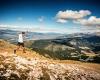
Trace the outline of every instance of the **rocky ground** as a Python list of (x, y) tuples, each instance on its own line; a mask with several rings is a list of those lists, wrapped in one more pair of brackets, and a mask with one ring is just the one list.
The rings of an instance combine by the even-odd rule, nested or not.
[[(13, 54), (13, 52), (7, 50), (6, 51), (7, 47), (6, 45), (6, 49), (2, 49), (2, 46), (0, 49), (0, 80), (100, 80), (100, 64), (88, 63), (79, 62), (75, 61), (69, 61), (65, 60), (67, 61), (53, 60), (44, 58), (40, 58), (40, 56), (37, 56), (38, 55), (35, 53), (27, 51), (27, 53), (23, 53), (23, 55), (21, 51), (20, 53), (18, 52), (17, 54)], [(34, 58), (32, 54), (36, 55), (35, 57), (34, 55)], [(3, 45), (5, 43), (4, 41)], [(7, 43), (6, 44), (7, 46)]]
[(41, 60), (39, 58), (35, 58), (27, 59), (23, 57), (19, 56), (15, 54), (10, 54), (8, 57), (7, 53), (8, 54), (7, 52), (3, 53), (0, 53), (0, 80), (100, 80), (100, 72), (98, 71), (96, 71), (92, 68), (88, 66), (78, 65), (80, 64), (67, 63), (69, 64), (65, 63), (60, 63), (55, 61)]

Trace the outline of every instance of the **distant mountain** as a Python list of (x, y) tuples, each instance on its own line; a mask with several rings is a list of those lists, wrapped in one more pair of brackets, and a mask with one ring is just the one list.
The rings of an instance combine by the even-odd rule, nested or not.
[(64, 34), (57, 33), (47, 32), (49, 33), (44, 33), (32, 32), (28, 32), (28, 33), (27, 37), (31, 40), (35, 40), (46, 39), (54, 39), (60, 36), (63, 36)]
[(83, 37), (87, 38), (86, 37), (96, 36), (100, 37), (100, 33), (99, 32), (97, 33), (76, 33), (68, 34), (58, 37), (57, 38), (57, 39), (68, 38), (74, 38)]
[[(27, 40), (34, 40), (47, 39), (54, 39), (59, 36), (60, 36), (64, 35), (59, 33), (55, 33), (49, 32), (51, 33), (46, 33), (32, 32), (26, 32), (26, 36)], [(16, 41), (18, 37), (18, 33), (21, 31), (17, 31), (6, 29), (0, 29), (0, 39), (2, 39), (12, 42), (16, 42)]]
[[(71, 35), (73, 34), (69, 35), (66, 37), (60, 37), (54, 40), (53, 41), (53, 42), (61, 44), (64, 44), (69, 46), (73, 46), (74, 45), (70, 43), (74, 43), (78, 42), (78, 46), (83, 46), (88, 47), (92, 50), (95, 51), (93, 50), (97, 51), (95, 50), (100, 51), (100, 36), (99, 36), (95, 34), (77, 34), (77, 37), (74, 33), (74, 36)], [(97, 48), (97, 49), (96, 50), (96, 48)]]
[(0, 29), (0, 39), (3, 39), (9, 41), (15, 41), (16, 40), (16, 36), (14, 35), (17, 35), (18, 31), (16, 31), (5, 29), (7, 30), (3, 29), (5, 30)]
[[(98, 55), (100, 55), (100, 36), (98, 36), (90, 34), (76, 34), (81, 36), (71, 36), (74, 34), (70, 34), (65, 36), (62, 37), (62, 36), (58, 38), (54, 39), (42, 40), (37, 40), (33, 41), (33, 40), (26, 42), (26, 46), (40, 53), (40, 54), (45, 56), (45, 55), (50, 58), (59, 59), (65, 59), (63, 60), (68, 59), (81, 60), (84, 59), (84, 61), (89, 61), (89, 60), (93, 62), (94, 60), (93, 61), (93, 57), (97, 56)], [(99, 63), (100, 63), (100, 61), (96, 60), (98, 61), (94, 61)], [(100, 56), (98, 56), (98, 58), (99, 60)], [(81, 55), (81, 59), (80, 58)], [(92, 58), (89, 58), (90, 57)]]
[[(26, 32), (26, 37), (27, 39), (25, 43), (26, 47), (30, 48), (36, 51), (40, 54), (47, 57), (55, 59), (72, 59), (79, 60), (81, 55), (83, 58), (84, 54), (86, 58), (90, 56), (88, 56), (87, 55), (88, 52), (88, 55), (93, 55), (95, 56), (100, 54), (100, 36), (96, 35), (96, 33), (84, 33), (86, 34), (82, 33), (68, 34), (67, 35), (63, 34), (55, 33), (44, 33), (30, 32)], [(7, 30), (0, 30), (0, 39), (3, 39), (15, 44), (17, 41), (17, 36), (18, 38), (17, 34), (19, 33), (19, 31)]]

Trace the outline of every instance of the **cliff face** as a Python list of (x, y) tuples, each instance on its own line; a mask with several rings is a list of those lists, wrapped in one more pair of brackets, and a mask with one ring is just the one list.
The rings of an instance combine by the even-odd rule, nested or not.
[[(2, 49), (5, 51), (1, 51), (1, 49), (0, 50), (0, 80), (100, 80), (100, 64), (85, 63), (74, 61), (69, 61), (65, 60), (67, 61), (52, 60), (41, 57), (43, 56), (38, 55), (34, 52), (30, 51), (25, 51), (28, 53), (22, 53), (21, 51), (16, 54), (13, 54), (13, 51), (7, 51), (7, 46), (6, 44), (6, 48)], [(10, 43), (9, 45), (9, 49), (14, 50), (12, 49), (11, 49), (12, 47), (10, 49)], [(0, 44), (2, 43), (2, 45), (3, 45), (2, 41), (1, 40)], [(4, 42), (7, 44), (9, 43)], [(0, 47), (2, 48), (4, 47), (1, 47), (1, 44)]]

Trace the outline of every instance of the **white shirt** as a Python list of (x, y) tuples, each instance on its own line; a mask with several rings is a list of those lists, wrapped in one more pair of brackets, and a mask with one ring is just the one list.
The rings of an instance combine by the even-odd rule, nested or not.
[(18, 36), (18, 42), (23, 43), (23, 36), (24, 35), (20, 34)]

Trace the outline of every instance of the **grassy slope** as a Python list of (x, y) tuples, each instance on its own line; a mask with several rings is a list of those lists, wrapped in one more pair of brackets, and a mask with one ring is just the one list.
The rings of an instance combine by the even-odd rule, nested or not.
[[(17, 47), (16, 45), (10, 44), (10, 43), (3, 40), (0, 40), (0, 52), (3, 52), (1, 53), (5, 52), (10, 53), (7, 55), (12, 54), (14, 53), (14, 49), (18, 48)], [(41, 59), (46, 59), (46, 58), (40, 55), (34, 51), (30, 50), (31, 49), (26, 48), (26, 53), (24, 53), (23, 54), (22, 49), (19, 49), (16, 54), (23, 57), (30, 58), (39, 57)]]
[[(22, 53), (22, 52), (21, 48), (18, 52), (17, 50), (17, 55), (27, 58), (31, 58), (38, 57), (40, 59), (45, 59), (50, 60), (51, 63), (53, 61), (61, 63), (67, 63), (77, 64), (81, 65), (79, 64), (86, 66), (90, 66), (98, 70), (100, 70), (100, 64), (92, 63), (87, 63), (78, 61), (70, 60), (54, 60), (46, 58), (43, 56), (38, 54), (38, 53), (27, 48), (26, 49), (26, 53)], [(3, 40), (0, 40), (0, 52), (7, 52), (11, 54), (12, 52), (13, 54), (13, 50), (16, 49), (16, 45), (10, 44), (10, 43)], [(9, 55), (9, 54), (8, 53), (8, 55)]]
[[(26, 53), (22, 53), (22, 50), (19, 50), (16, 55), (21, 57), (20, 57), (27, 58), (27, 59), (34, 59), (34, 58), (38, 58), (39, 59), (39, 64), (36, 64), (36, 70), (39, 66), (45, 67), (43, 69), (46, 68), (45, 70), (41, 70), (44, 71), (45, 74), (47, 73), (50, 74), (52, 76), (51, 73), (48, 72), (48, 71), (45, 71), (46, 69), (49, 70), (48, 67), (50, 67), (51, 70), (51, 72), (54, 70), (56, 73), (60, 71), (61, 72), (61, 71), (65, 71), (66, 70), (67, 71), (68, 70), (68, 71), (71, 71), (72, 74), (75, 74), (76, 73), (77, 77), (79, 73), (80, 75), (86, 76), (87, 75), (87, 76), (92, 74), (92, 75), (95, 75), (95, 72), (100, 74), (100, 64), (95, 64), (95, 63), (84, 63), (85, 62), (73, 61), (73, 60), (52, 60), (52, 59), (49, 59), (42, 56), (37, 53), (35, 51), (31, 51), (31, 50), (27, 49)], [(6, 55), (6, 56), (12, 55), (13, 54), (13, 51), (16, 48), (16, 46), (5, 41), (2, 40), (0, 40), (0, 55)], [(96, 80), (94, 76), (94, 79), (91, 79), (91, 80)], [(71, 76), (73, 76), (74, 77), (74, 75), (70, 75), (70, 78), (71, 78)], [(48, 60), (45, 63), (44, 60)], [(83, 75), (83, 74), (85, 74), (86, 71), (86, 75)], [(45, 65), (45, 64), (48, 64), (48, 65)], [(47, 68), (45, 66), (48, 66)], [(82, 80), (85, 80), (85, 79), (82, 79)], [(28, 62), (30, 62), (29, 60)], [(83, 77), (81, 76), (81, 78)], [(88, 77), (87, 78), (89, 80)], [(97, 80), (99, 80), (98, 78)], [(22, 64), (25, 65), (25, 64)], [(74, 70), (74, 73), (73, 73)], [(62, 74), (62, 73), (59, 73)], [(77, 79), (74, 79), (77, 80)], [(15, 64), (15, 65), (17, 65)], [(58, 67), (56, 68), (56, 67)], [(60, 71), (60, 70), (62, 70)], [(85, 70), (83, 71), (83, 70)], [(89, 73), (89, 72), (91, 72)], [(67, 75), (67, 73), (66, 74)], [(16, 57), (17, 58), (17, 57)], [(20, 63), (20, 62), (19, 63)], [(34, 66), (34, 65), (33, 65)], [(43, 66), (42, 65), (43, 65)], [(49, 66), (48, 65), (49, 65)], [(50, 67), (51, 66), (51, 67)], [(54, 67), (55, 66), (55, 67)], [(57, 70), (56, 70), (57, 69)], [(57, 72), (56, 72), (57, 71)], [(85, 71), (85, 72), (84, 71)], [(79, 79), (80, 80), (80, 79)]]

